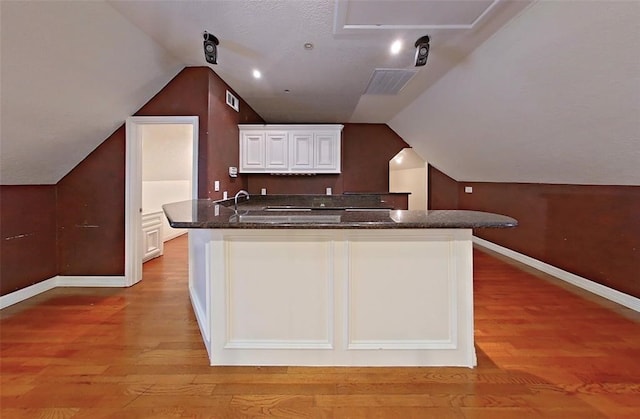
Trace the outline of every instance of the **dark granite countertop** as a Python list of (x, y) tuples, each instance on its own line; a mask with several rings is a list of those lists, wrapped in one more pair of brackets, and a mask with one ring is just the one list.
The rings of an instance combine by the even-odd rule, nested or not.
[(435, 210), (425, 211), (395, 210), (386, 208), (384, 202), (371, 200), (367, 202), (355, 202), (340, 196), (306, 195), (278, 196), (268, 195), (266, 196), (251, 196), (250, 200), (239, 200), (238, 211), (234, 210), (233, 198), (221, 201), (201, 200), (188, 200), (164, 205), (163, 209), (171, 226), (175, 228), (230, 228), (259, 229), (287, 228), (310, 229), (316, 228), (327, 229), (358, 229), (437, 228), (503, 228), (517, 226), (517, 221), (511, 217), (486, 212), (459, 210)]

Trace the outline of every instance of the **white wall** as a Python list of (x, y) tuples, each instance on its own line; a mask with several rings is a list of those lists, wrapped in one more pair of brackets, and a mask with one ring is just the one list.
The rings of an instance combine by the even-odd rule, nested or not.
[(1, 101), (2, 151), (0, 155), (0, 176), (3, 184), (55, 184), (116, 130), (128, 116), (132, 115), (147, 102), (183, 68), (184, 64), (126, 18), (105, 1), (0, 1), (1, 57), (0, 79)]
[[(193, 149), (192, 126), (187, 124), (166, 124), (148, 125), (144, 124), (142, 128), (143, 155), (142, 160), (142, 201), (143, 213), (155, 212), (161, 210), (163, 204), (191, 199), (192, 187), (192, 169)], [(165, 216), (163, 219), (163, 242), (186, 232), (184, 229), (174, 229), (169, 226)]]
[(405, 148), (398, 153), (389, 163), (389, 192), (410, 192), (408, 206), (409, 210), (427, 210), (427, 164), (412, 148)]
[[(391, 120), (388, 125), (433, 165), (458, 181), (517, 182), (587, 184), (640, 185), (640, 1), (538, 1), (515, 18)], [(431, 53), (438, 54), (437, 40), (433, 39)]]

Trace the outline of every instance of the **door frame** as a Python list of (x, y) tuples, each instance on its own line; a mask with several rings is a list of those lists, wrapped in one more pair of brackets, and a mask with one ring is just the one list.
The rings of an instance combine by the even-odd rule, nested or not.
[(142, 126), (147, 125), (170, 124), (187, 124), (192, 125), (193, 131), (192, 189), (192, 198), (197, 200), (198, 188), (198, 140), (199, 136), (198, 121), (198, 116), (134, 116), (127, 118), (125, 124), (126, 132), (125, 140), (126, 144), (125, 161), (125, 286), (131, 286), (142, 280), (142, 226), (141, 222), (142, 202)]

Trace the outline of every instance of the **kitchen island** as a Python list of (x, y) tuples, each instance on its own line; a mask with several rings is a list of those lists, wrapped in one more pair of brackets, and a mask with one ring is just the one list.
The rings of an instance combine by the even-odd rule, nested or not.
[(412, 211), (388, 209), (383, 199), (339, 196), (273, 196), (269, 195), (243, 200), (235, 210), (233, 201), (194, 200), (164, 205), (164, 210), (172, 227), (189, 229), (189, 292), (211, 365), (404, 366), (476, 366), (473, 332), (472, 228), (500, 228), (516, 226), (516, 220), (502, 215), (471, 211)]

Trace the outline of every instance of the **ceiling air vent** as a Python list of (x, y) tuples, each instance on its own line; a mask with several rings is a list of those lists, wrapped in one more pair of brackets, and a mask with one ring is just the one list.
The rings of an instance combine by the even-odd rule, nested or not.
[(411, 69), (387, 69), (379, 68), (374, 70), (364, 94), (383, 95), (393, 95), (398, 93), (417, 72), (417, 70)]

